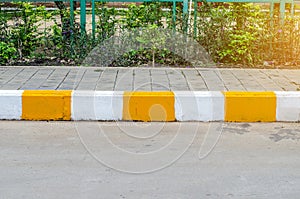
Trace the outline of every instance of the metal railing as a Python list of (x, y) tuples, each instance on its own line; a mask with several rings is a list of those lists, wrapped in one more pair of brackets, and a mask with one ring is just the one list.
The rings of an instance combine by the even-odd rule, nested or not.
[[(187, 31), (188, 24), (189, 4), (192, 2), (194, 6), (192, 9), (197, 11), (198, 3), (204, 1), (200, 0), (190, 0), (192, 1), (186, 0), (111, 0), (107, 1), (103, 0), (62, 0), (70, 3), (70, 21), (73, 22), (74, 20), (74, 6), (73, 2), (80, 2), (80, 23), (81, 31), (84, 32), (86, 31), (86, 16), (87, 12), (86, 3), (91, 3), (92, 21), (92, 33), (94, 36), (96, 27), (95, 10), (95, 2), (101, 2), (105, 3), (110, 2), (136, 3), (149, 2), (167, 2), (172, 3), (172, 16), (173, 22), (175, 25), (176, 17), (176, 7), (179, 3), (183, 4), (182, 9), (184, 27), (184, 31), (188, 32)], [(284, 23), (285, 16), (286, 4), (291, 4), (291, 16), (295, 15), (294, 14), (294, 10), (295, 0), (205, 0), (206, 2), (217, 3), (270, 3), (270, 16), (272, 17), (274, 14), (274, 6), (276, 3), (280, 5), (280, 17), (281, 23)], [(50, 0), (22, 0), (22, 2), (28, 2), (43, 3), (54, 2)], [(197, 27), (197, 13), (193, 11), (194, 15), (194, 31)], [(21, 2), (18, 0), (0, 0), (0, 2)], [(59, 1), (55, 0), (53, 1)]]

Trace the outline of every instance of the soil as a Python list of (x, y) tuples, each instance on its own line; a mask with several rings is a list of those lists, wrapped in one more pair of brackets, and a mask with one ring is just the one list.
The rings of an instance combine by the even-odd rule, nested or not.
[(262, 69), (300, 69), (300, 64), (278, 64), (260, 65), (248, 66), (250, 65), (233, 64), (219, 64), (218, 63), (217, 68), (245, 68)]
[[(37, 59), (31, 60), (25, 59), (27, 60), (20, 60), (16, 62), (10, 64), (5, 66), (76, 66), (80, 65), (71, 60), (50, 59)], [(264, 69), (300, 69), (300, 63), (298, 64), (288, 64), (290, 63), (282, 64), (267, 64), (267, 63), (260, 65), (254, 65), (254, 66), (238, 64), (224, 64), (220, 63), (222, 64), (217, 64), (212, 67), (221, 68), (243, 68)], [(193, 66), (181, 65), (165, 65), (157, 63), (156, 62), (155, 67), (164, 67), (185, 68), (190, 68)], [(141, 67), (152, 67), (152, 63), (148, 63), (150, 64), (143, 64), (139, 66)]]

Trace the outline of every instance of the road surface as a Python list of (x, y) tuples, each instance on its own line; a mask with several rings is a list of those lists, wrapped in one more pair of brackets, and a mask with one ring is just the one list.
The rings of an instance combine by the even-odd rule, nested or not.
[(300, 192), (300, 123), (292, 123), (174, 123), (86, 122), (68, 122), (0, 121), (0, 198), (129, 198), (233, 198), (244, 199), (259, 198), (299, 198)]

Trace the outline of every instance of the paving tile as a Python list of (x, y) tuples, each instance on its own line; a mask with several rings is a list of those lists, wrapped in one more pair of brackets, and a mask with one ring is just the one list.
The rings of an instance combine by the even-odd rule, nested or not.
[(67, 67), (63, 68), (53, 67), (0, 67), (0, 89), (5, 90), (11, 90), (20, 89), (27, 90), (38, 89), (36, 90), (45, 89), (50, 90), (54, 89), (63, 90), (101, 90), (105, 91), (120, 90), (161, 91), (165, 90), (182, 91), (188, 90), (199, 91), (204, 91), (208, 90), (215, 91), (231, 90), (248, 91), (300, 91), (300, 70), (290, 70), (284, 69), (280, 70), (254, 69), (237, 69), (195, 68), (186, 69), (176, 68), (86, 68), (82, 67), (78, 68)]

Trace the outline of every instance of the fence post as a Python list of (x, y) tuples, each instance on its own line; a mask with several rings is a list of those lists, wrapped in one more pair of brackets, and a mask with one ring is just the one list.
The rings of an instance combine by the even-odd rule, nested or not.
[(70, 37), (71, 41), (69, 42), (71, 42), (70, 47), (71, 45), (71, 53), (73, 56), (73, 52), (74, 38), (74, 29), (75, 31), (74, 26), (74, 0), (70, 0), (70, 35), (71, 39)]
[(86, 30), (86, 0), (80, 0), (80, 21), (81, 35), (85, 34)]
[(96, 27), (95, 20), (95, 0), (92, 0), (92, 34), (93, 44), (95, 41), (95, 31)]
[(292, 19), (294, 16), (294, 8), (295, 10), (294, 0), (292, 0), (291, 7), (291, 11), (290, 9), (291, 15)]
[[(270, 25), (271, 31), (273, 31), (274, 25), (274, 2), (273, 0), (270, 4)], [(270, 49), (269, 54), (272, 54), (273, 51), (272, 38), (270, 38), (270, 43), (269, 47)]]
[(173, 0), (172, 13), (172, 27), (175, 32), (176, 29), (176, 0)]
[(183, 0), (183, 32), (186, 34), (188, 30), (188, 0)]
[(280, 21), (281, 25), (284, 25), (285, 13), (285, 0), (280, 0)]
[(198, 2), (197, 0), (194, 0), (194, 31), (193, 29), (194, 33), (194, 39), (196, 39), (197, 35), (197, 16)]

